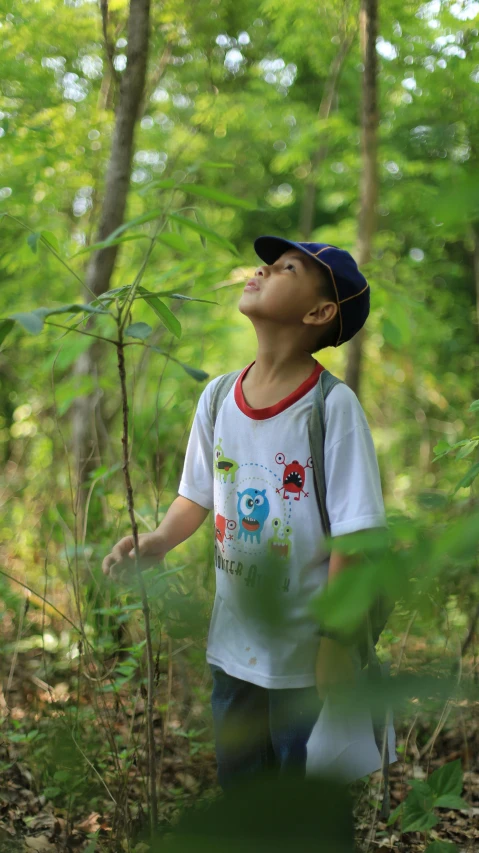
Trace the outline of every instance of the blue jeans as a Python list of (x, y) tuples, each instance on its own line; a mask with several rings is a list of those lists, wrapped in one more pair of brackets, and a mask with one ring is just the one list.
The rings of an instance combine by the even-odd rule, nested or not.
[(321, 710), (322, 702), (315, 687), (278, 689), (268, 689), (229, 675), (219, 666), (210, 664), (213, 677), (212, 705), (219, 784), (225, 792), (245, 777), (265, 772), (282, 773), (293, 772), (304, 778), (306, 763), (306, 745)]

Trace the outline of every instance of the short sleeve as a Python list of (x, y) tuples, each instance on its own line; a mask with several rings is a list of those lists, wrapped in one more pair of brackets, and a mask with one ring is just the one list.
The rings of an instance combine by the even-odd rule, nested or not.
[(326, 399), (325, 412), (326, 430), (325, 451), (326, 504), (330, 520), (332, 537), (338, 536), (368, 528), (387, 526), (378, 464), (372, 436), (366, 417), (357, 397), (347, 385), (341, 384), (334, 387)]
[(199, 399), (187, 446), (182, 474), (178, 490), (178, 494), (208, 509), (212, 509), (214, 504), (213, 450), (214, 436), (214, 429), (209, 410), (212, 392), (219, 376), (205, 387)]

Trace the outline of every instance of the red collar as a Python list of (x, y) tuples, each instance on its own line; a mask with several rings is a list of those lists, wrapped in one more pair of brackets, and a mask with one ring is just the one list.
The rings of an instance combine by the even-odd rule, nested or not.
[(261, 420), (270, 418), (282, 412), (296, 402), (311, 390), (315, 386), (324, 367), (318, 362), (310, 376), (302, 382), (300, 386), (287, 396), (277, 403), (268, 407), (256, 409), (252, 408), (247, 404), (243, 394), (242, 386), (242, 382), (247, 372), (255, 362), (252, 362), (244, 368), (236, 381), (234, 389), (234, 395), (235, 401), (241, 411), (250, 418), (256, 420)]

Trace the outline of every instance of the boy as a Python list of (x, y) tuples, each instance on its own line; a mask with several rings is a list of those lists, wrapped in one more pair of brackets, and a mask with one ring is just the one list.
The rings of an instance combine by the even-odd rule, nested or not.
[[(209, 407), (218, 378), (208, 383), (200, 398), (189, 440), (178, 495), (155, 532), (140, 535), (140, 553), (162, 559), (168, 551), (193, 534), (213, 508), (215, 516), (216, 593), (207, 644), (207, 659), (213, 675), (212, 702), (219, 784), (226, 791), (243, 777), (270, 769), (305, 773), (307, 741), (320, 712), (324, 696), (331, 684), (351, 679), (354, 665), (350, 651), (332, 636), (318, 637), (318, 626), (308, 610), (308, 600), (343, 568), (346, 560), (337, 552), (326, 549), (315, 493), (307, 423), (317, 382), (323, 368), (311, 355), (327, 346), (338, 346), (351, 338), (363, 325), (369, 313), (369, 286), (349, 252), (327, 244), (295, 242), (266, 235), (255, 240), (256, 253), (264, 262), (245, 286), (238, 308), (253, 323), (258, 341), (256, 360), (244, 368), (219, 409), (214, 430)], [(326, 401), (325, 476), (332, 537), (386, 524), (377, 461), (369, 427), (357, 396), (344, 384), (335, 385)], [(103, 562), (104, 572), (134, 555), (131, 535), (120, 540)], [(258, 609), (258, 599), (280, 602), (280, 619), (269, 619), (265, 607)]]

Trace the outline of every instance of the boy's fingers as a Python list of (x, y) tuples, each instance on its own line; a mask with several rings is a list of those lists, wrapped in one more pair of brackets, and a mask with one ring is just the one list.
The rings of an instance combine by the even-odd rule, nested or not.
[[(111, 552), (104, 559), (102, 563), (102, 570), (105, 575), (117, 575), (129, 568), (134, 564), (135, 560), (134, 546), (132, 538), (128, 537), (121, 540), (113, 547)], [(139, 545), (139, 565), (141, 569), (144, 569), (161, 562), (161, 556), (156, 553), (152, 545), (148, 540), (144, 541), (140, 540)], [(150, 547), (153, 553), (148, 553)]]
[(105, 557), (102, 563), (102, 570), (105, 575), (111, 574), (113, 567), (117, 565), (119, 561), (115, 559), (112, 553), (111, 553)]
[(105, 574), (109, 574), (110, 565), (111, 559), (111, 555), (108, 555), (103, 559), (102, 564), (102, 572)]
[(120, 540), (112, 549), (111, 555), (116, 562), (122, 561), (127, 555), (129, 551), (133, 546), (133, 544), (128, 537), (127, 539)]
[(132, 546), (129, 537), (121, 540), (113, 547), (111, 552), (105, 557), (102, 563), (102, 570), (104, 574), (110, 574), (113, 566), (124, 561), (128, 552)]

